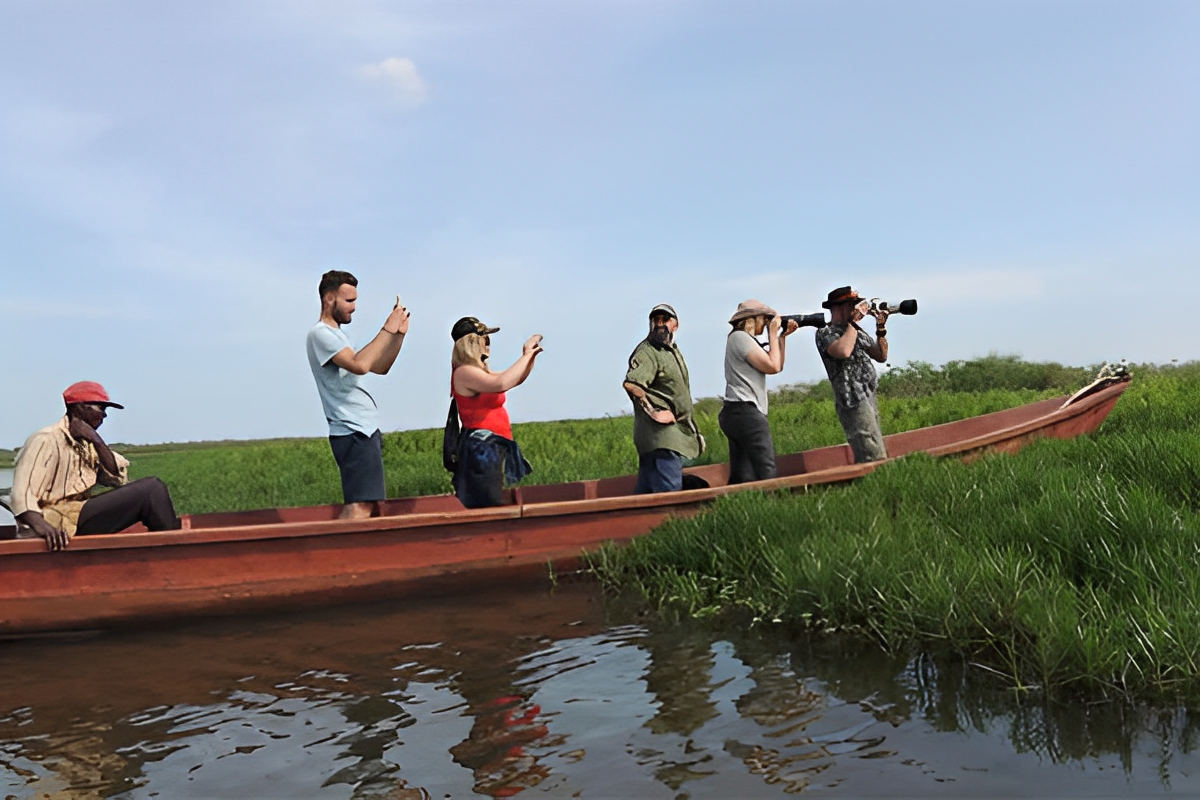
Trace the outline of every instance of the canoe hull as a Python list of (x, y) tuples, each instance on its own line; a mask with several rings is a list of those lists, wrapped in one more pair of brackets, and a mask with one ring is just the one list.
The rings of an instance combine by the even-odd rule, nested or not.
[[(633, 476), (511, 490), (511, 504), (492, 509), (464, 510), (453, 497), (401, 498), (380, 503), (377, 516), (363, 520), (337, 520), (337, 505), (186, 517), (185, 531), (168, 533), (125, 533), (77, 538), (65, 552), (49, 553), (41, 540), (0, 541), (0, 635), (106, 627), (191, 616), (331, 604), (351, 600), (450, 590), (465, 580), (490, 582), (548, 578), (547, 565), (570, 569), (584, 552), (608, 541), (622, 542), (646, 533), (670, 517), (694, 514), (720, 495), (750, 490), (782, 490), (854, 480), (886, 463), (852, 464), (848, 446), (842, 445), (779, 457), (780, 478), (729, 487), (727, 464), (710, 465), (688, 470), (710, 482), (709, 488), (659, 495), (632, 495)], [(889, 452), (898, 457), (915, 451), (972, 457), (988, 451), (1014, 452), (1038, 437), (1068, 438), (1095, 430), (1116, 403), (1127, 384), (1113, 382), (1063, 407), (1063, 398), (888, 437)]]

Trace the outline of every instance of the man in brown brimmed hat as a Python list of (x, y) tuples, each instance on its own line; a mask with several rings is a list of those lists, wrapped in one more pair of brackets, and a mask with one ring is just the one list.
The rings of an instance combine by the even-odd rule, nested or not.
[(676, 491), (683, 488), (683, 459), (694, 459), (703, 453), (704, 443), (693, 418), (693, 404), (686, 362), (673, 338), (680, 322), (673, 306), (663, 303), (652, 307), (649, 316), (649, 334), (636, 347), (631, 355), (623, 387), (633, 402), (634, 414), (634, 440), (639, 456), (639, 468), (636, 492), (641, 493)]
[[(19, 534), (28, 531), (45, 539), (51, 551), (66, 548), (73, 536), (118, 532), (140, 521), (148, 531), (174, 530), (180, 527), (167, 486), (154, 476), (127, 482), (128, 460), (111, 450), (97, 431), (107, 416), (107, 408), (124, 408), (111, 400), (103, 385), (90, 381), (75, 382), (62, 393), (67, 413), (58, 423), (33, 433), (19, 452), (13, 473), (12, 510), (19, 524)], [(110, 491), (93, 495), (96, 486), (112, 487)]]
[[(872, 361), (885, 363), (888, 355), (886, 323), (888, 312), (886, 308), (871, 312), (869, 303), (849, 285), (832, 290), (821, 306), (831, 311), (830, 323), (816, 332), (815, 341), (834, 392), (836, 410), (857, 463), (887, 459), (887, 454), (882, 434), (876, 397), (877, 377)], [(872, 314), (876, 321), (874, 339), (857, 325), (867, 314)]]

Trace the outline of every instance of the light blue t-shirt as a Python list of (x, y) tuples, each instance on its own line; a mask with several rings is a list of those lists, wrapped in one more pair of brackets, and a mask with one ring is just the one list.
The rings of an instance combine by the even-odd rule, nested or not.
[(307, 355), (329, 426), (331, 436), (348, 435), (357, 431), (370, 437), (378, 428), (378, 408), (372, 397), (360, 384), (363, 377), (336, 366), (331, 360), (338, 352), (352, 345), (348, 337), (342, 330), (318, 321), (307, 334)]

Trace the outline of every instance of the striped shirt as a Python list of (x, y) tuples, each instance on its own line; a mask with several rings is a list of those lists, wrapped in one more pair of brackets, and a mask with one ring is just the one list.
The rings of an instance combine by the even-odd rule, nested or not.
[[(74, 439), (69, 430), (69, 419), (65, 416), (58, 422), (31, 435), (20, 450), (14, 468), (11, 500), (13, 515), (18, 516), (28, 511), (38, 511), (54, 527), (74, 536), (80, 510), (96, 485), (101, 467), (95, 447), (90, 442)], [(128, 460), (114, 452), (119, 472), (118, 480), (122, 485), (127, 481)]]

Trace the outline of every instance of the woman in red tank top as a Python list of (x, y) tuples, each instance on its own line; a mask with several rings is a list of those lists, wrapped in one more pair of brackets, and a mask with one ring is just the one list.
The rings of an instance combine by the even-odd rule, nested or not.
[(463, 317), (452, 327), (452, 337), (455, 343), (452, 358), (451, 393), (456, 402), (461, 423), (454, 484), (457, 497), (468, 508), (501, 505), (504, 479), (513, 484), (530, 472), (531, 468), (514, 441), (509, 416), (505, 408), (506, 392), (524, 382), (530, 373), (537, 355), (542, 351), (540, 334), (532, 336), (524, 343), (522, 355), (513, 365), (501, 372), (492, 372), (488, 363), (490, 355), (490, 335), (500, 328), (489, 328), (475, 317)]

